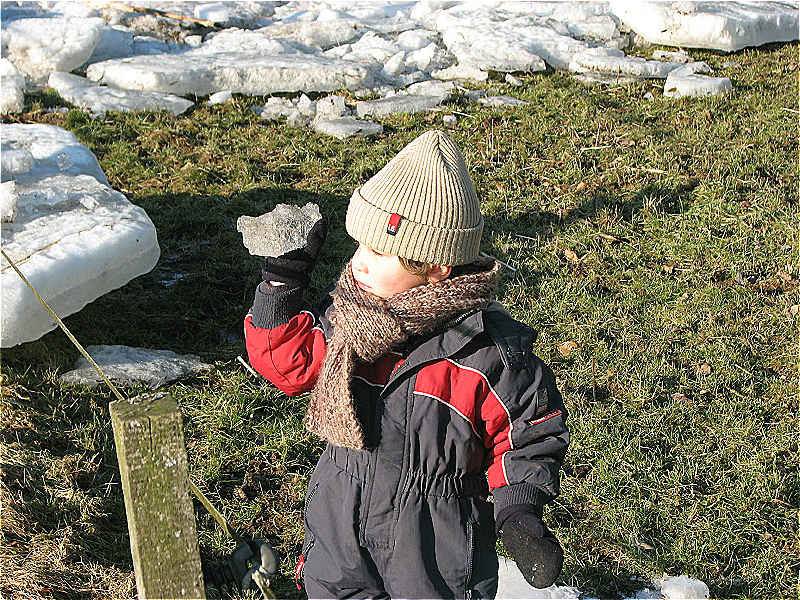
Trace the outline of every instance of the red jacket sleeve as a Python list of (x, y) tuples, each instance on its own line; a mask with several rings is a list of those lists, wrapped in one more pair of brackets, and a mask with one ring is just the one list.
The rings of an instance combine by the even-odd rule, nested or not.
[(311, 390), (316, 382), (326, 351), (326, 343), (323, 331), (312, 312), (302, 311), (287, 322), (272, 328), (265, 328), (254, 325), (252, 315), (247, 315), (244, 324), (246, 345), (250, 363), (256, 370), (287, 395), (293, 396)]

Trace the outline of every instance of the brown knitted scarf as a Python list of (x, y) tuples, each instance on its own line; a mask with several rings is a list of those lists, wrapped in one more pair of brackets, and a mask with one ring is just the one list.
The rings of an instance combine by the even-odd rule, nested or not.
[(333, 334), (327, 345), (327, 352), (304, 421), (307, 430), (338, 446), (360, 449), (365, 449), (365, 438), (362, 426), (356, 414), (355, 403), (350, 390), (351, 379), (357, 360), (369, 364), (407, 341), (411, 336), (432, 333), (448, 322), (467, 312), (487, 306), (492, 298), (499, 274), (499, 263), (490, 259), (480, 259), (474, 263), (475, 271), (446, 279), (439, 283), (422, 285), (384, 299), (361, 290), (354, 280), (350, 261), (345, 267), (335, 289), (332, 293), (334, 309), (329, 317), (334, 327)]

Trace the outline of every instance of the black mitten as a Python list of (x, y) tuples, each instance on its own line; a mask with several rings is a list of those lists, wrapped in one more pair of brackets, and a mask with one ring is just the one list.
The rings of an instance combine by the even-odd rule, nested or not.
[(541, 509), (532, 505), (522, 504), (507, 507), (498, 515), (497, 526), (504, 544), (514, 559), (519, 569), (528, 583), (537, 588), (544, 588), (552, 585), (560, 573), (563, 565), (563, 551), (558, 541), (541, 520)]
[[(303, 307), (303, 294), (308, 285), (320, 251), (327, 236), (327, 221), (323, 218), (314, 225), (307, 236), (306, 247), (286, 253), (279, 257), (267, 257), (262, 272), (262, 281), (256, 291), (253, 304), (250, 310), (253, 325), (263, 328), (272, 328), (287, 322)], [(286, 285), (276, 286), (270, 285), (271, 281), (282, 282)]]
[(316, 264), (317, 258), (327, 236), (328, 228), (326, 219), (323, 218), (313, 226), (308, 235), (306, 246), (284, 254), (279, 257), (267, 257), (262, 272), (262, 279), (267, 282), (272, 281), (282, 282), (290, 286), (308, 287), (311, 274)]

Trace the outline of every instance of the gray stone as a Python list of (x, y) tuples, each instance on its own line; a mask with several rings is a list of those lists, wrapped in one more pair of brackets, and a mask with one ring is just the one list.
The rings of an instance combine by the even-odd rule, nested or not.
[(316, 91), (333, 91), (339, 89), (357, 89), (371, 86), (372, 72), (366, 66), (352, 62), (307, 55), (266, 55), (258, 53), (224, 53), (203, 55), (192, 51), (180, 55), (164, 54), (106, 61), (90, 65), (87, 70), (87, 78), (121, 88), (154, 91), (179, 95), (206, 95), (225, 90), (248, 95), (266, 95), (278, 92)]
[(63, 71), (68, 72), (84, 64), (90, 57), (95, 47), (101, 38), (105, 22), (100, 18), (33, 18), (14, 21), (3, 26), (2, 45), (2, 54), (10, 59), (19, 70), (35, 80), (44, 80), (52, 71)]
[(359, 117), (373, 116), (378, 117), (399, 113), (414, 113), (424, 111), (439, 106), (444, 99), (440, 96), (404, 95), (398, 95), (391, 97), (378, 100), (368, 101), (361, 101), (356, 103), (356, 112)]
[[(201, 361), (198, 357), (191, 355), (181, 355), (168, 350), (156, 350), (118, 345), (89, 346), (85, 349), (112, 382), (130, 385), (144, 382), (152, 390), (198, 372), (209, 370), (212, 366)], [(75, 369), (60, 376), (59, 380), (64, 383), (88, 385), (93, 387), (103, 384), (103, 380), (82, 355), (75, 364)]]
[(58, 92), (61, 97), (78, 107), (86, 109), (95, 114), (103, 114), (107, 111), (135, 112), (152, 110), (157, 111), (164, 110), (176, 115), (182, 114), (195, 104), (191, 101), (173, 95), (156, 92), (132, 91), (97, 85), (95, 82), (67, 73), (55, 72), (50, 75), (48, 82), (49, 86)]
[(286, 117), (297, 110), (291, 100), (280, 97), (272, 97), (268, 99), (266, 106), (260, 107), (253, 107), (253, 109), (262, 119), (269, 120), (277, 120)]
[(443, 124), (448, 127), (452, 127), (456, 125), (457, 123), (457, 117), (454, 115), (444, 115), (442, 118)]
[(523, 83), (521, 80), (509, 73), (507, 73), (504, 79), (506, 83), (515, 87), (519, 87), (523, 85)]
[(518, 106), (528, 105), (530, 102), (525, 101), (505, 95), (500, 95), (496, 96), (486, 96), (478, 99), (477, 102), (484, 105), (495, 108), (499, 107)]
[(356, 119), (352, 117), (343, 117), (322, 121), (316, 121), (313, 126), (314, 130), (319, 133), (332, 136), (341, 139), (352, 137), (366, 137), (372, 135), (377, 135), (383, 133), (383, 128), (381, 124), (369, 121)]
[(243, 243), (252, 256), (277, 257), (291, 251), (305, 247), (308, 235), (312, 228), (322, 217), (318, 205), (309, 203), (301, 208), (294, 205), (278, 204), (273, 211), (263, 214), (258, 217), (240, 216), (237, 221), (237, 231), (241, 232), (243, 237)]

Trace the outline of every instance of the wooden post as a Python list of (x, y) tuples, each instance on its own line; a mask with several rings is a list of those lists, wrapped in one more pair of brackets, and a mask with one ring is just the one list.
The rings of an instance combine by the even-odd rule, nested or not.
[(139, 599), (168, 598), (205, 598), (194, 513), (188, 485), (188, 468), (182, 428), (181, 414), (175, 401), (165, 393), (141, 395), (126, 401), (117, 400), (109, 404), (124, 497), (138, 595)]

